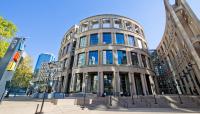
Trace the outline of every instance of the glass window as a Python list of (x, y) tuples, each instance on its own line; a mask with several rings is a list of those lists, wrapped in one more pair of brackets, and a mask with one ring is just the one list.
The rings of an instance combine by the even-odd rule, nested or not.
[(90, 45), (97, 45), (98, 43), (98, 34), (91, 34), (90, 37)]
[(131, 46), (135, 46), (135, 43), (134, 36), (128, 35), (128, 45)]
[(113, 64), (113, 57), (112, 50), (107, 50), (103, 51), (103, 64)]
[(94, 65), (98, 64), (98, 51), (90, 51), (89, 54), (89, 65)]
[(111, 44), (112, 42), (112, 38), (111, 33), (103, 33), (103, 44)]
[(118, 57), (118, 64), (127, 64), (126, 51), (117, 50), (119, 51), (117, 51)]
[(81, 53), (79, 54), (78, 55), (78, 66), (84, 66), (86, 61), (85, 60), (85, 53)]
[(114, 28), (122, 28), (122, 20), (120, 19), (114, 19)]
[(142, 41), (139, 39), (137, 39), (138, 43), (138, 47), (142, 49)]
[(66, 51), (65, 52), (66, 47), (64, 47), (62, 53), (62, 57), (64, 55)]
[(131, 22), (126, 21), (125, 24), (127, 30), (132, 31), (133, 31), (133, 28)]
[(133, 52), (131, 52), (131, 55), (132, 65), (134, 65), (138, 66), (139, 65), (137, 53)]
[(110, 19), (103, 19), (103, 28), (110, 28), (111, 24), (110, 23)]
[(116, 44), (124, 44), (125, 43), (124, 40), (124, 34), (120, 33), (116, 33)]
[(80, 38), (80, 48), (86, 47), (86, 36), (84, 36)]
[(147, 67), (145, 55), (141, 55), (142, 61), (144, 67)]
[(88, 22), (86, 22), (82, 24), (81, 27), (81, 32), (87, 31), (88, 29)]
[(69, 50), (70, 46), (70, 42), (68, 45), (67, 43), (66, 51), (66, 55), (68, 53), (70, 49)]
[(99, 27), (99, 21), (97, 20), (92, 20), (91, 25), (92, 23), (92, 29), (100, 28)]
[(139, 34), (139, 26), (135, 25), (135, 32)]

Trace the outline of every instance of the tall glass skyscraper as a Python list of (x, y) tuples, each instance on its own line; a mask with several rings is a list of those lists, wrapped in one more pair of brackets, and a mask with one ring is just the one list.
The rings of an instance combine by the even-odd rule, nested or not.
[(42, 64), (43, 63), (48, 62), (55, 61), (55, 56), (52, 54), (45, 53), (41, 53), (38, 58), (34, 71), (35, 75), (36, 74), (38, 73), (40, 68)]

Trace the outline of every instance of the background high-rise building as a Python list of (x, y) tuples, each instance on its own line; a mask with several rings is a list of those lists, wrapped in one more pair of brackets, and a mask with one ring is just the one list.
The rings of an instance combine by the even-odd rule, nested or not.
[(40, 68), (41, 68), (42, 63), (51, 62), (51, 61), (55, 61), (55, 56), (52, 54), (45, 53), (41, 53), (38, 58), (34, 71), (35, 75), (36, 74), (38, 73)]

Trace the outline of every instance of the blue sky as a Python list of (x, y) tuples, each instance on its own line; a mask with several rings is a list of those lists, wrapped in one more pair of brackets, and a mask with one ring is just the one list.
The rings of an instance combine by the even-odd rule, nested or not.
[[(60, 46), (61, 39), (62, 39), (64, 34), (72, 25), (76, 24), (81, 20), (87, 17), (99, 14), (117, 14), (125, 16), (133, 19), (138, 21), (144, 28), (145, 35), (148, 41), (148, 45), (150, 49), (156, 48), (162, 37), (164, 31), (165, 23), (165, 12), (164, 7), (163, 0), (153, 0), (149, 2), (151, 0), (0, 0), (1, 5), (0, 10), (0, 15), (9, 20), (13, 21), (17, 25), (18, 29), (17, 36), (27, 37), (29, 38), (26, 43), (27, 47), (26, 46), (27, 53), (33, 57), (35, 63), (39, 54), (44, 52), (53, 53), (57, 57)], [(200, 0), (187, 0), (189, 4), (199, 18), (200, 18)]]

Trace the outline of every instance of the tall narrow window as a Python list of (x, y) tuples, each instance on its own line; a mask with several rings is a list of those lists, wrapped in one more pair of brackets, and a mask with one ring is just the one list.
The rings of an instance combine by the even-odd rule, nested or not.
[(145, 55), (141, 55), (142, 62), (144, 67), (147, 67)]
[(89, 54), (89, 65), (97, 65), (98, 63), (98, 51), (90, 51)]
[(113, 55), (111, 50), (107, 50), (103, 51), (103, 64), (113, 64)]
[(138, 43), (138, 46), (141, 50), (142, 48), (142, 41), (139, 39), (137, 39)]
[(135, 46), (135, 43), (134, 36), (128, 35), (128, 45), (131, 46)]
[(126, 30), (133, 31), (133, 28), (131, 22), (126, 21), (125, 23), (126, 29)]
[(122, 20), (120, 19), (114, 19), (114, 28), (122, 28)]
[(103, 44), (111, 44), (112, 42), (112, 38), (111, 33), (103, 33)]
[(111, 26), (110, 19), (105, 19), (101, 20), (103, 21), (103, 28), (110, 28)]
[(85, 64), (85, 53), (82, 53), (78, 54), (78, 66), (84, 66)]
[(82, 24), (81, 27), (81, 32), (87, 31), (88, 29), (88, 22), (86, 22)]
[(131, 55), (132, 65), (138, 66), (139, 64), (137, 53), (133, 52), (131, 52)]
[(116, 44), (124, 44), (125, 43), (124, 38), (124, 34), (120, 33), (116, 33)]
[(100, 28), (99, 27), (99, 21), (97, 20), (93, 20), (91, 21), (92, 29)]
[(126, 51), (117, 50), (119, 51), (117, 51), (118, 57), (118, 64), (127, 64)]
[(80, 38), (80, 48), (86, 47), (86, 36), (84, 36)]
[(139, 34), (140, 33), (139, 30), (139, 26), (135, 25), (135, 32)]
[(70, 43), (68, 43), (66, 47), (66, 54), (69, 52), (70, 48)]
[(90, 45), (97, 45), (98, 43), (98, 34), (91, 34), (90, 37)]

